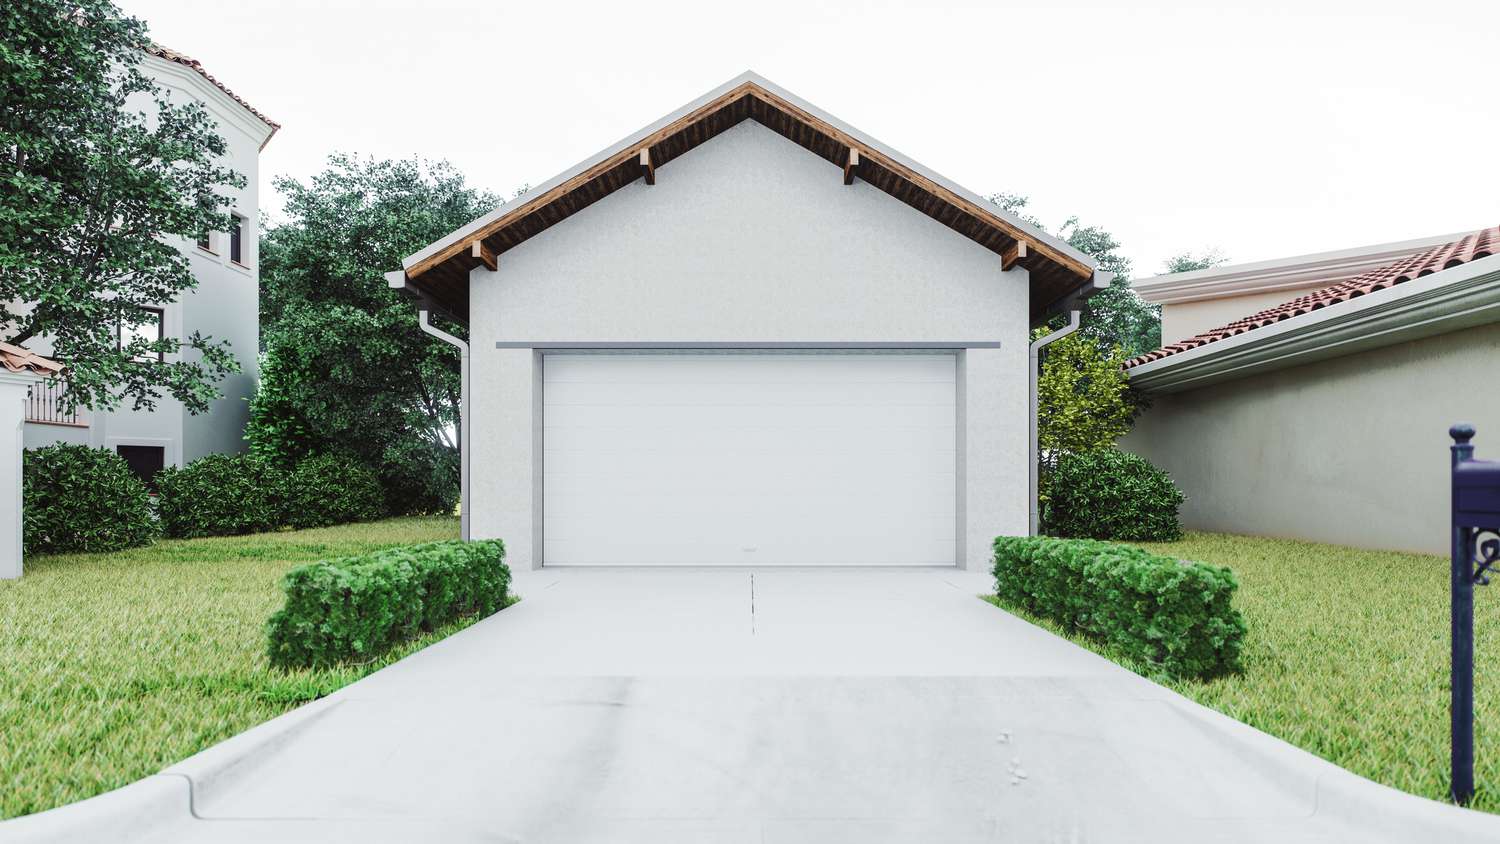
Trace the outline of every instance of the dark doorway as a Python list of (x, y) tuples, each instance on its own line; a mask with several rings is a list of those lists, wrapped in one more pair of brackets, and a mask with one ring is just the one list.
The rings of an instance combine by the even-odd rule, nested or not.
[(117, 452), (126, 462), (134, 474), (140, 478), (150, 492), (156, 493), (155, 476), (164, 466), (164, 446), (118, 445)]

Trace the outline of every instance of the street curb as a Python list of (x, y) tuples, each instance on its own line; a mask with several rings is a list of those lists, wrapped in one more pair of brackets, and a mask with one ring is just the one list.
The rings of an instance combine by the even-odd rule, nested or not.
[(172, 827), (186, 824), (198, 818), (196, 809), (207, 788), (224, 786), (274, 754), (276, 750), (341, 703), (339, 698), (325, 697), (303, 705), (203, 750), (186, 759), (141, 780), (94, 797), (38, 813), (0, 822), (0, 841), (30, 844), (49, 842), (94, 841), (127, 842), (164, 840)]
[(229, 786), (250, 770), (274, 756), (277, 751), (341, 704), (344, 698), (336, 693), (307, 703), (212, 746), (164, 769), (161, 774), (181, 776), (191, 783), (194, 815), (198, 817), (212, 791)]
[(1310, 817), (1366, 825), (1375, 817), (1390, 841), (1442, 840), (1447, 844), (1492, 844), (1500, 839), (1500, 815), (1468, 809), (1395, 789), (1354, 773), (1308, 751), (1190, 699), (1173, 690), (1153, 683), (1166, 694), (1165, 701), (1186, 715), (1220, 731), (1240, 745), (1246, 759), (1261, 767), (1269, 778), (1312, 771), (1315, 775), (1315, 807)]
[(10, 844), (41, 844), (45, 842), (86, 841), (132, 842), (161, 840), (168, 827), (191, 821), (191, 783), (181, 775), (155, 774), (115, 790), (78, 802), (0, 823), (0, 838)]

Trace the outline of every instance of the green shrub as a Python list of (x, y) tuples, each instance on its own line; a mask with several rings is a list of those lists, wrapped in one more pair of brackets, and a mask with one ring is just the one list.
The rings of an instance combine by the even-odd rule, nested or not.
[(510, 577), (500, 540), (470, 542), (448, 541), (387, 549), (360, 556), (322, 561), (291, 570), (282, 580), (287, 602), (267, 622), (269, 662), (274, 666), (286, 669), (326, 666), (339, 662), (368, 660), (395, 643), (468, 614), (490, 615), (505, 605)]
[(1173, 541), (1183, 536), (1177, 513), (1184, 497), (1167, 474), (1139, 456), (1115, 449), (1102, 449), (1078, 454), (1063, 454), (1047, 476), (1043, 531), (1053, 536), (1134, 541)]
[(396, 442), (387, 447), (376, 470), (385, 493), (386, 512), (393, 515), (424, 515), (429, 514), (450, 515), (454, 513), (460, 496), (460, 462), (457, 449), (437, 448), (421, 440)]
[(998, 599), (1120, 648), (1124, 653), (1158, 666), (1173, 677), (1209, 677), (1238, 669), (1246, 624), (1231, 602), (1238, 583), (1229, 568), (1156, 555), (1139, 548), (1091, 540), (1073, 540), (1042, 537), (999, 537), (994, 542), (994, 572)]
[(163, 529), (168, 536), (179, 538), (242, 534), (276, 529), (285, 523), (288, 473), (254, 456), (247, 454), (210, 454), (193, 461), (183, 468), (167, 467), (158, 476), (158, 509)]
[(71, 444), (61, 444), (25, 451), (23, 465), (23, 541), (26, 552), (107, 552), (149, 544), (157, 531), (146, 486), (132, 472), (124, 459), (112, 451)]
[(321, 455), (302, 460), (291, 473), (287, 493), (286, 521), (292, 528), (308, 528), (371, 520), (382, 515), (384, 508), (384, 493), (374, 472), (350, 458), (332, 455)]

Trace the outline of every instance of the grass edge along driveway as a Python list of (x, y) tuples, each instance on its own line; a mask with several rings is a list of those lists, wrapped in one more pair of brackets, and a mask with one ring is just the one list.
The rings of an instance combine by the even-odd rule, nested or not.
[(278, 581), (289, 568), (319, 559), (367, 552), (383, 547), (458, 538), (458, 521), (448, 516), (398, 519), (309, 530), (187, 540), (162, 540), (151, 546), (116, 553), (39, 556), (27, 560), (23, 579), (0, 582), (0, 641), (6, 666), (0, 681), (0, 819), (29, 814), (90, 797), (126, 785), (304, 703), (327, 694), (475, 622), (471, 617), (402, 645), (366, 664), (284, 673), (266, 665), (264, 622), (283, 600)]
[[(1449, 753), (1449, 564), (1446, 557), (1368, 550), (1307, 542), (1191, 532), (1181, 542), (1135, 543), (1160, 553), (1231, 567), (1240, 581), (1235, 603), (1248, 623), (1243, 674), (1206, 681), (1175, 681), (1092, 640), (1063, 633), (1058, 625), (1003, 604), (992, 596), (986, 599), (1208, 706), (1374, 781), (1432, 799), (1447, 800)], [(1500, 727), (1492, 723), (1500, 713), (1500, 595), (1500, 586), (1475, 590), (1476, 795), (1471, 808), (1500, 813)]]

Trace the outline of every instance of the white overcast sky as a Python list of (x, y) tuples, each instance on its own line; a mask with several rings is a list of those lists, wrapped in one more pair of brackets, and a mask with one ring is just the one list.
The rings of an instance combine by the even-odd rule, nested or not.
[(866, 3), (855, 2), (639, 3), (253, 0), (117, 0), (127, 12), (146, 19), (157, 41), (200, 59), (208, 71), (284, 126), (262, 155), (263, 207), (275, 214), (272, 175), (311, 176), (331, 151), (451, 160), (473, 184), (507, 195), (522, 183), (539, 183), (749, 68), (976, 192), (1023, 192), (1050, 227), (1075, 214), (1117, 234), (1139, 277), (1156, 273), (1170, 255), (1216, 247), (1238, 262), (1482, 228), (1500, 222), (1500, 3), (1493, 0), (1150, 2)]

